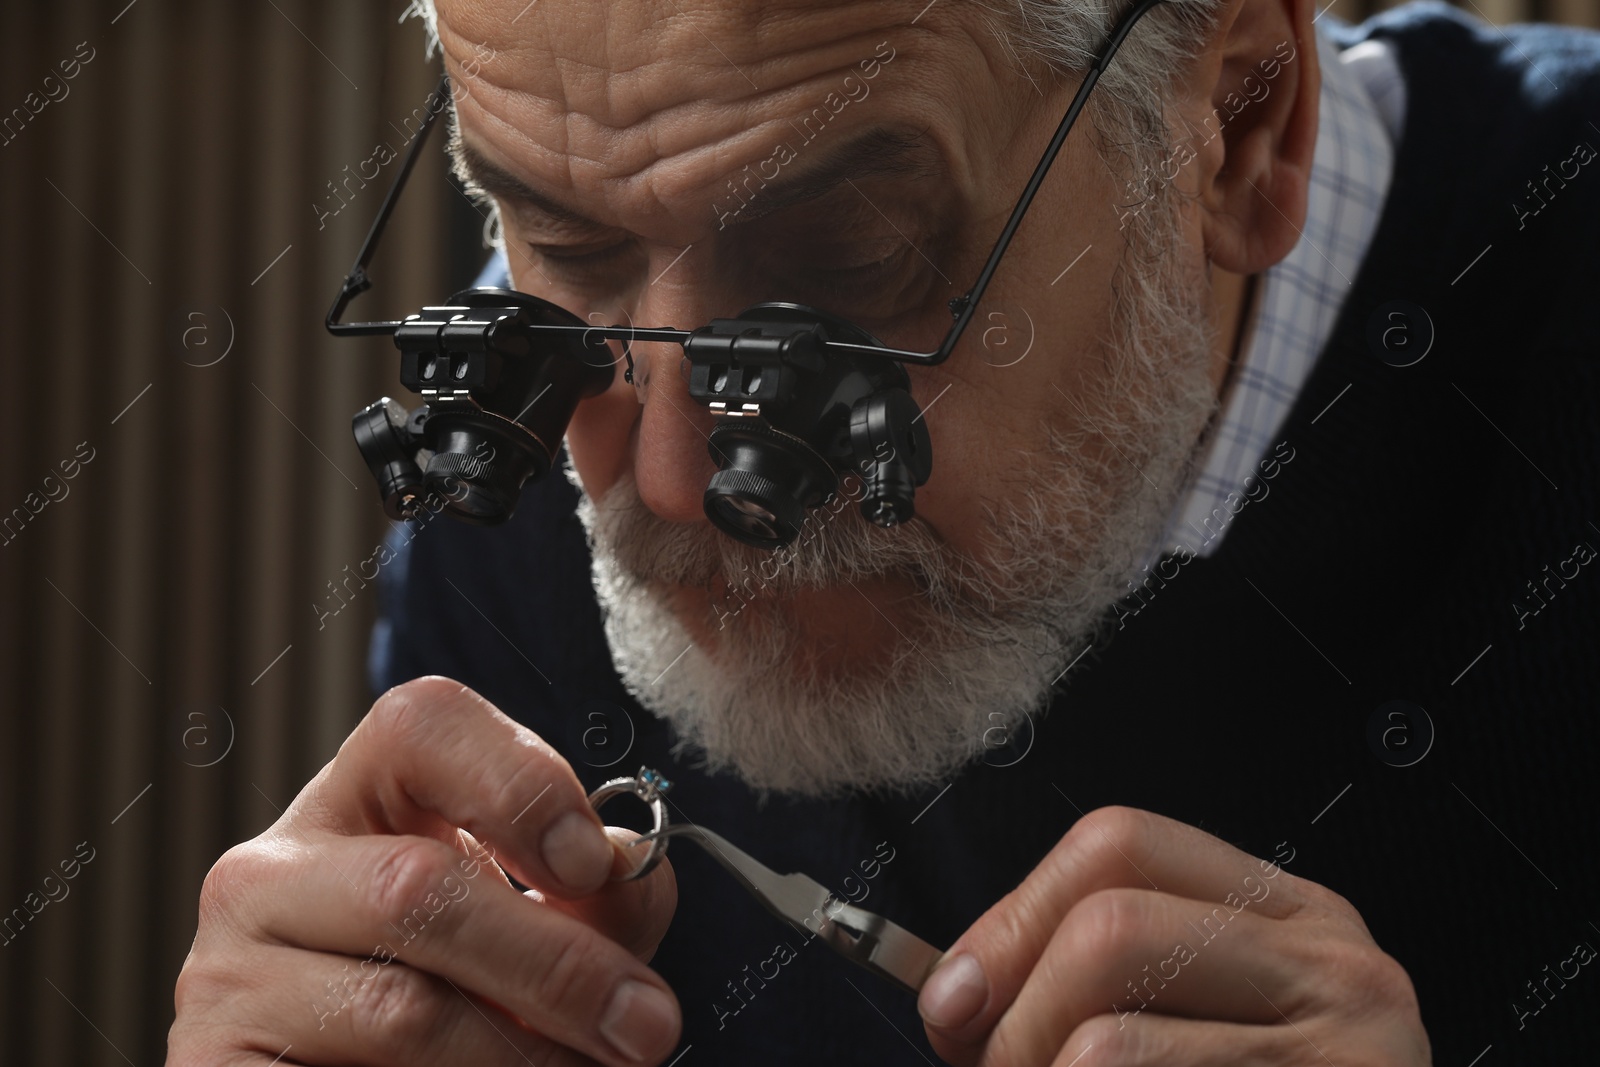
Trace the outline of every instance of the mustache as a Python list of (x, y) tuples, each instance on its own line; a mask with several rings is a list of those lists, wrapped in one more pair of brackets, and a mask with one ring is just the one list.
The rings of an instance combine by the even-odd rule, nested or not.
[(617, 566), (636, 579), (720, 591), (756, 586), (773, 595), (828, 588), (847, 582), (890, 576), (911, 577), (919, 591), (942, 597), (975, 580), (972, 562), (941, 539), (928, 523), (917, 517), (890, 529), (878, 527), (862, 518), (846, 485), (828, 502), (810, 510), (795, 541), (775, 551), (747, 545), (724, 534), (710, 524), (663, 520), (645, 505), (630, 474), (625, 474), (597, 500), (585, 494), (579, 505), (591, 536)]

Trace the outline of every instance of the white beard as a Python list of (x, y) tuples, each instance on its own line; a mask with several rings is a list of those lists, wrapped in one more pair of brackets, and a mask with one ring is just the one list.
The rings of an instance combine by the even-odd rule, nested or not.
[[(1048, 705), (1061, 670), (1097, 635), (1142, 558), (1157, 542), (1216, 400), (1209, 374), (1214, 333), (1195, 278), (1175, 266), (1176, 215), (1164, 204), (1137, 236), (1143, 262), (1121, 270), (1110, 339), (1100, 342), (1103, 375), (1043, 427), (1044, 449), (1019, 461), (1009, 493), (991, 513), (981, 560), (945, 545), (921, 518), (887, 531), (868, 524), (852, 503), (778, 555), (737, 542), (710, 525), (663, 521), (642, 504), (632, 477), (624, 476), (598, 502), (583, 494), (578, 510), (593, 550), (593, 577), (615, 666), (635, 699), (675, 727), (679, 751), (696, 753), (708, 771), (731, 771), (756, 790), (818, 796), (850, 791), (906, 791), (940, 783)], [(825, 661), (784, 615), (790, 594), (880, 576), (909, 578), (920, 595), (897, 603), (897, 636), (864, 666), (822, 673), (803, 665)], [(708, 629), (723, 621), (714, 653), (691, 642), (668, 604), (668, 584), (718, 591), (724, 607), (707, 615)], [(744, 581), (753, 591), (740, 600), (725, 592)]]

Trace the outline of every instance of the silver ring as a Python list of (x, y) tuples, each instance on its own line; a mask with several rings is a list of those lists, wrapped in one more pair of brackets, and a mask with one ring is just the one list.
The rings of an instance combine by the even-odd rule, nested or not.
[(648, 849), (642, 862), (629, 873), (613, 877), (611, 881), (629, 881), (641, 878), (649, 874), (666, 854), (668, 839), (660, 834), (669, 824), (664, 797), (672, 784), (655, 770), (642, 766), (636, 776), (616, 778), (605, 782), (589, 795), (588, 802), (597, 812), (607, 800), (619, 795), (632, 794), (650, 806), (654, 822)]

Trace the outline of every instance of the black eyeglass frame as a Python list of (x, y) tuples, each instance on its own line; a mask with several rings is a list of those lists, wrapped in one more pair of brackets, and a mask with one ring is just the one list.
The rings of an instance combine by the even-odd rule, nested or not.
[[(971, 289), (946, 303), (954, 320), (938, 348), (925, 352), (828, 338), (823, 344), (833, 353), (880, 356), (912, 365), (935, 366), (949, 358), (972, 318), (1011, 241), (1098, 80), (1137, 21), (1163, 0), (1138, 0), (1115, 25), (1088, 70), (1050, 142), (1029, 179)], [(405, 324), (400, 321), (340, 322), (350, 302), (374, 284), (366, 272), (409, 175), (450, 90), (448, 74), (443, 76), (427, 104), (428, 114), (407, 153), (351, 269), (344, 279), (324, 324), (330, 333), (337, 336), (391, 334)], [(586, 345), (593, 339), (676, 343), (682, 346), (696, 331), (669, 327), (591, 326), (532, 323), (523, 328), (541, 334), (580, 335)]]

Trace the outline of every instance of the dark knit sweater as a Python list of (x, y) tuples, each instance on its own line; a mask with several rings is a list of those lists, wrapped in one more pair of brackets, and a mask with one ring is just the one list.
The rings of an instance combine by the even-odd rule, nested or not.
[[(1439, 1064), (1499, 1064), (1592, 1061), (1600, 1026), (1600, 972), (1552, 978), (1581, 941), (1600, 950), (1596, 776), (1600, 747), (1600, 568), (1582, 559), (1600, 547), (1596, 354), (1600, 346), (1600, 166), (1564, 171), (1580, 142), (1600, 149), (1600, 35), (1544, 27), (1491, 28), (1438, 4), (1415, 4), (1334, 32), (1343, 46), (1374, 36), (1394, 43), (1406, 83), (1407, 111), (1388, 204), (1334, 332), (1280, 435), (1295, 457), (1235, 519), (1215, 556), (1186, 563), (1066, 676), (1059, 709), (1037, 722), (1030, 751), (1011, 750), (970, 768), (925, 812), (937, 789), (910, 798), (756, 804), (749, 790), (671, 758), (667, 730), (625, 694), (608, 660), (573, 491), (559, 475), (527, 488), (514, 522), (492, 530), (433, 520), (385, 572), (384, 615), (374, 639), (371, 676), (378, 690), (427, 672), (465, 682), (566, 752), (587, 786), (648, 763), (675, 780), (676, 805), (779, 870), (801, 870), (837, 888), (885, 843), (894, 850), (863, 904), (946, 946), (1032, 869), (1082, 812), (1111, 803), (1143, 807), (1192, 824), (1257, 855), (1290, 855), (1286, 869), (1337, 890), (1360, 910), (1377, 942), (1410, 972)], [(780, 925), (692, 846), (673, 849), (681, 905), (655, 962), (683, 1002), (687, 1067), (700, 1064), (933, 1062), (912, 999)], [(1424, 308), (1438, 336), (1420, 364), (1394, 368), (1376, 357), (1367, 335), (1378, 308), (1398, 299)], [(1423, 739), (1420, 718), (1389, 718), (1395, 699), (1424, 708), (1436, 735), (1421, 762), (1396, 768), (1377, 755)]]

